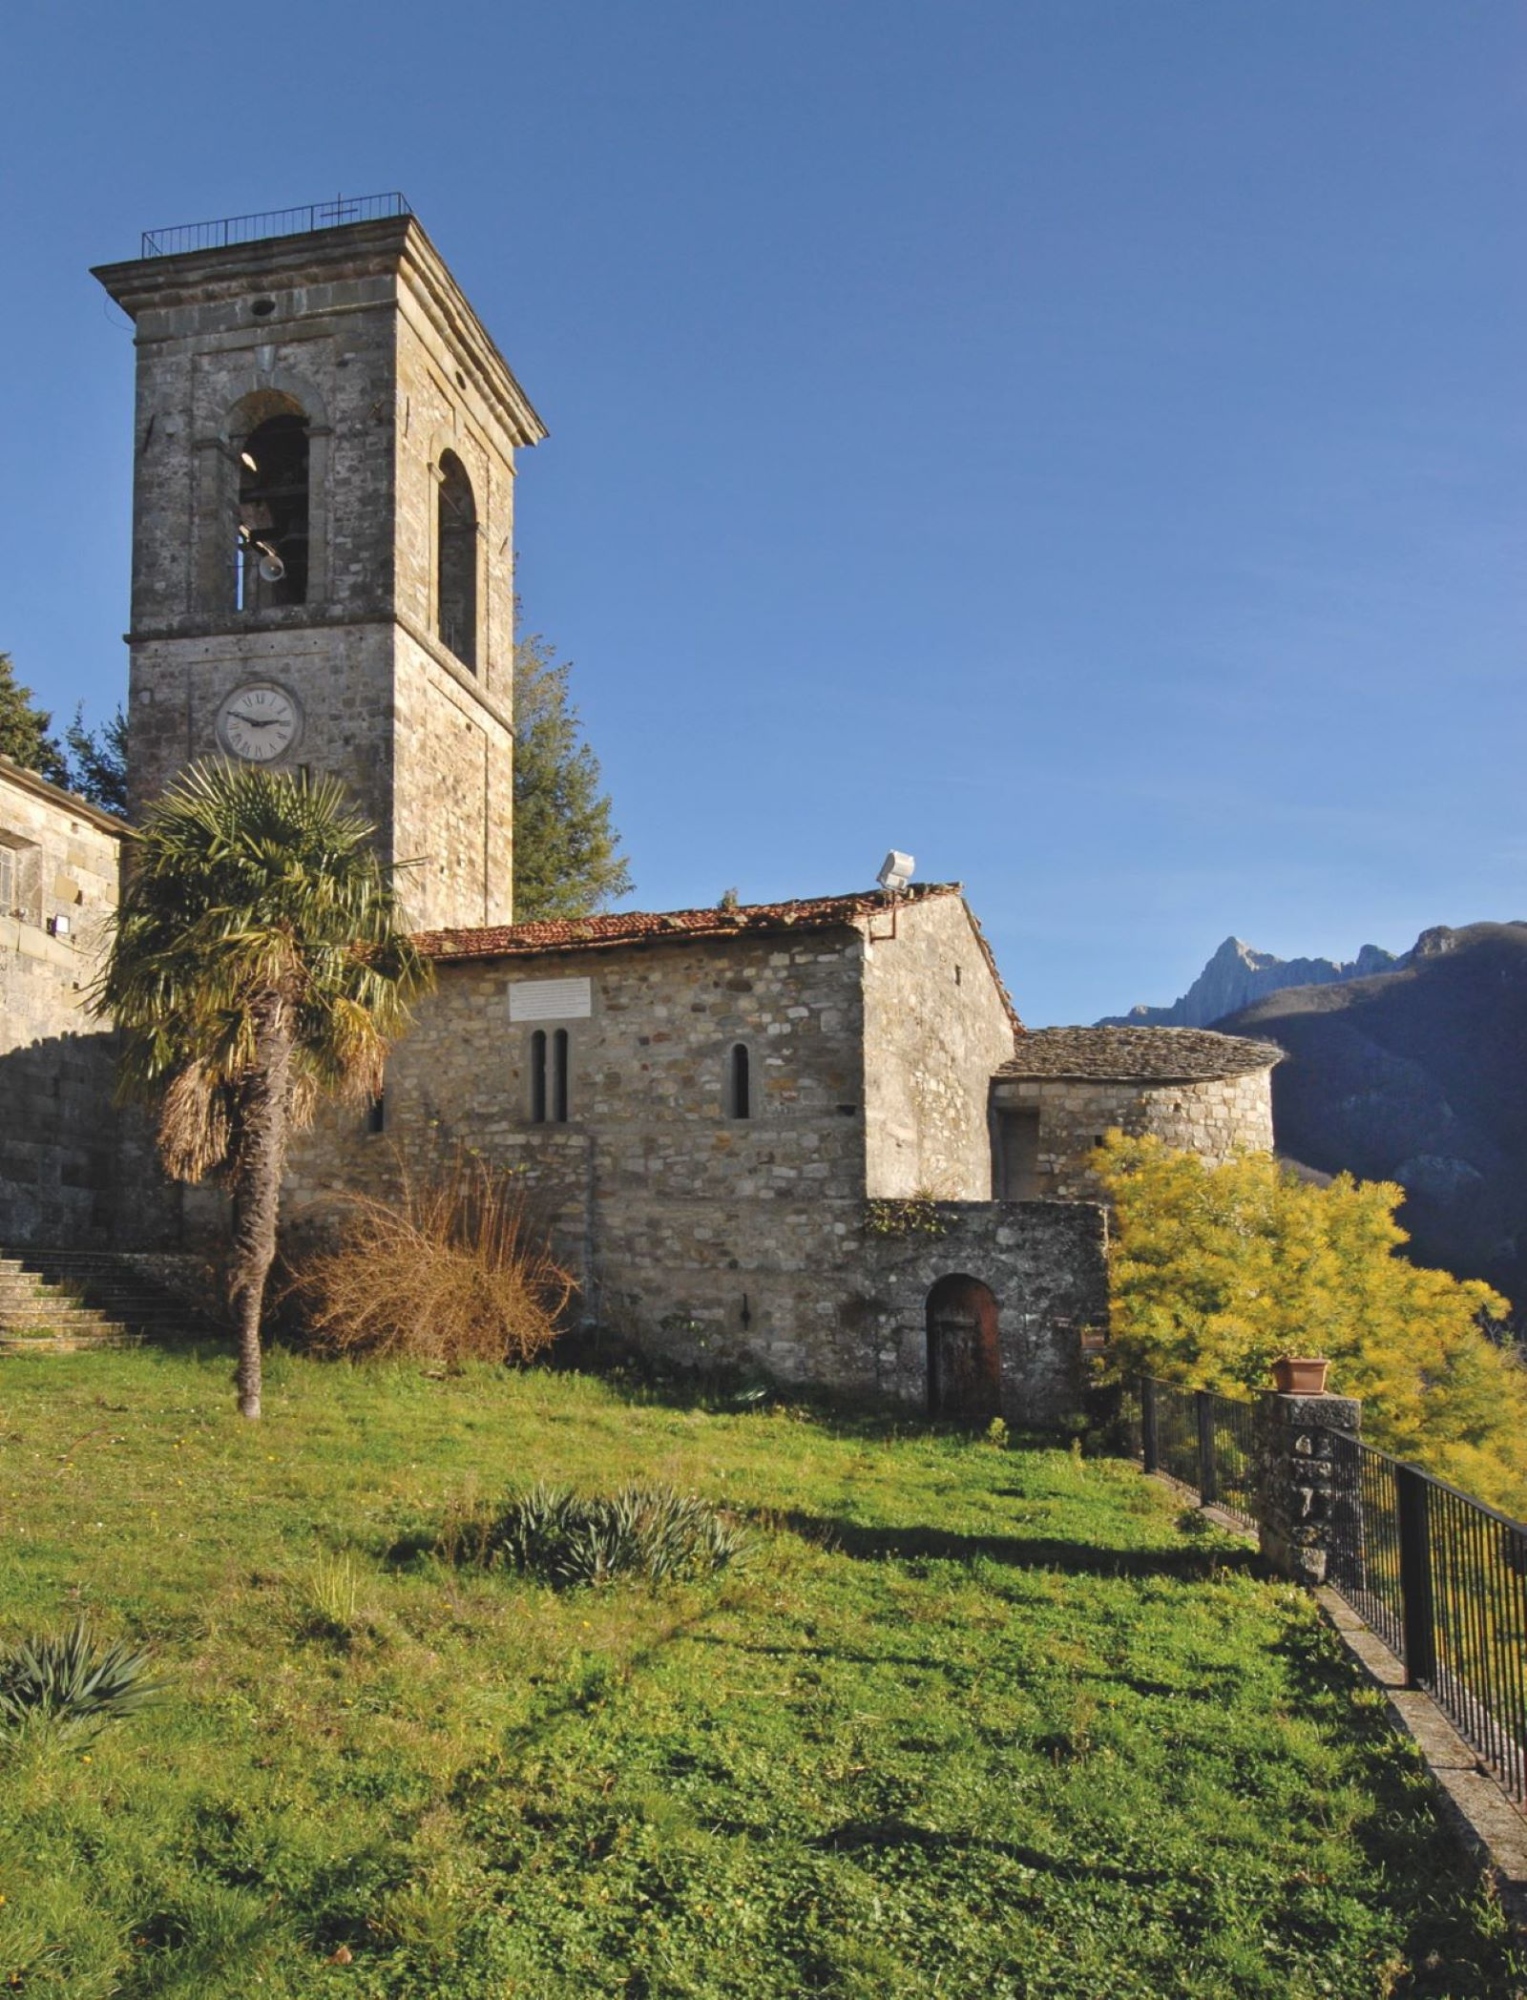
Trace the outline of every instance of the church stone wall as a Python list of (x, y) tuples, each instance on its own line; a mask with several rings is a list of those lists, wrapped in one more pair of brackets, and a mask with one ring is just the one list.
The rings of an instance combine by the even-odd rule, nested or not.
[(862, 1287), (839, 1310), (860, 1331), (859, 1366), (873, 1370), (873, 1385), (879, 1392), (924, 1409), (928, 1400), (927, 1295), (941, 1279), (955, 1275), (977, 1279), (995, 1296), (1001, 1367), (1001, 1414), (1013, 1426), (1053, 1427), (1081, 1407), (1083, 1340), (1104, 1333), (1108, 1320), (1106, 1211), (1094, 1203), (940, 1203), (907, 1235), (871, 1235), (864, 1240)]
[[(861, 939), (849, 931), (638, 947), (440, 967), (439, 987), (389, 1061), (384, 1139), (365, 1138), (356, 1114), (333, 1115), (292, 1153), (289, 1214), (312, 1227), (342, 1185), (385, 1183), (398, 1156), (416, 1173), (460, 1144), (523, 1173), (530, 1202), (552, 1222), (558, 1249), (579, 1275), (587, 1318), (689, 1361), (744, 1351), (783, 1378), (835, 1379), (840, 1266), (856, 1253), (864, 1206)], [(570, 1120), (563, 1125), (530, 1122), (530, 1039), (537, 1027), (570, 1034)], [(591, 1014), (585, 1019), (510, 1022), (510, 985), (545, 978), (590, 980)], [(727, 1116), (728, 1059), (735, 1043), (749, 1049), (753, 1117)]]
[[(137, 324), (137, 387), (130, 713), (134, 809), (141, 810), (191, 760), (219, 755), (218, 706), (243, 682), (266, 678), (284, 687), (302, 710), (302, 733), (280, 762), (340, 776), (378, 825), (385, 854), (421, 863), (410, 880), (409, 913), (419, 927), (468, 926), (511, 919), (513, 449), (541, 433), (517, 386), (416, 223), (395, 220), (106, 267), (98, 275)], [(309, 570), (306, 602), (236, 608), (234, 563), (242, 435), (260, 415), (300, 410), (308, 420)], [(440, 457), (450, 449), (472, 479), (477, 520), (475, 661), (458, 661), (438, 639), (437, 517)]]
[(393, 650), (388, 627), (381, 623), (321, 628), (257, 629), (170, 641), (145, 641), (135, 648), (130, 694), (129, 723), (134, 799), (139, 810), (190, 762), (218, 754), (216, 720), (222, 701), (250, 680), (275, 682), (295, 697), (303, 721), (289, 763), (340, 777), (367, 816), (386, 833), (393, 815), (392, 774), (386, 748), (392, 702)]
[[(264, 392), (292, 398), (310, 419), (311, 562), (307, 603), (260, 611), (260, 622), (285, 630), (383, 614), (390, 608), (392, 574), (393, 272), (389, 247), (375, 242), (341, 247), (331, 236), (321, 257), (294, 258), (291, 238), (188, 258), (150, 260), (142, 267), (115, 267), (136, 307), (137, 380), (132, 621), (135, 634), (188, 635), (227, 626), (234, 606), (232, 535), (240, 467), (229, 436), (244, 398)], [(257, 316), (254, 307), (267, 298), (275, 303), (269, 316)]]
[(394, 858), (403, 865), (396, 882), (409, 923), (416, 928), (469, 927), (507, 922), (512, 912), (513, 826), (513, 741), (509, 727), (461, 686), (461, 671), (443, 651), (399, 630), (396, 642), (392, 817)]
[(110, 1231), (115, 1121), (111, 1109), (115, 1038), (87, 1011), (87, 990), (95, 974), (105, 921), (116, 904), (120, 837), (115, 822), (28, 772), (0, 759), (0, 876), (8, 892), (0, 911), (0, 1243), (105, 1242)]
[[(1047, 1422), (1072, 1405), (1079, 1328), (1096, 1320), (1107, 1299), (1099, 1209), (960, 1202), (941, 1207), (937, 1239), (880, 1230), (867, 1200), (865, 1109), (881, 1049), (867, 1042), (866, 946), (859, 930), (671, 942), (440, 966), (439, 987), (389, 1061), (384, 1135), (368, 1137), (356, 1112), (332, 1113), (292, 1154), (287, 1210), (296, 1240), (332, 1225), (346, 1188), (387, 1189), (401, 1164), (415, 1177), (462, 1146), (520, 1175), (528, 1203), (580, 1280), (584, 1321), (683, 1365), (730, 1364), (922, 1407), (927, 1399), (926, 1296), (938, 1277), (961, 1271), (991, 1285), (1000, 1307), (1007, 1405), (1015, 1421)], [(970, 1104), (955, 1103), (950, 1051), (971, 1059), (990, 1023), (982, 1011), (967, 1046), (951, 1029), (943, 986), (954, 987), (947, 951), (958, 944), (978, 963), (970, 932), (942, 923), (921, 943), (904, 907), (896, 939), (869, 948), (886, 955), (913, 944), (895, 985), (906, 1016), (888, 1058), (916, 1075), (917, 1031), (927, 1035), (930, 1117), (945, 1117), (960, 1144), (978, 1130), (984, 1159), (990, 1062), (969, 1080)], [(570, 1035), (570, 1120), (531, 1123), (530, 1040), (537, 1028)], [(588, 979), (588, 1018), (510, 1020), (510, 989), (527, 981)], [(728, 1117), (728, 1058), (737, 1042), (749, 1049), (754, 1116)], [(938, 981), (919, 997), (918, 978)]]
[(985, 1201), (993, 1190), (987, 1106), (990, 1077), (1012, 1055), (1014, 1026), (962, 897), (948, 894), (917, 903), (894, 903), (868, 920), (865, 965), (867, 1192), (872, 1197), (907, 1197), (921, 1192), (944, 1200)]
[(399, 286), (396, 362), (396, 484), (397, 490), (395, 599), (398, 615), (418, 632), (436, 632), (439, 463), (442, 452), (454, 452), (470, 479), (478, 521), (477, 601), (478, 638), (475, 680), (503, 714), (512, 707), (514, 462), (512, 444), (479, 379), (434, 320), (425, 298), (404, 279)]
[(1101, 1185), (1087, 1167), (1088, 1157), (1100, 1138), (1113, 1127), (1133, 1136), (1155, 1136), (1174, 1149), (1196, 1153), (1210, 1165), (1224, 1164), (1242, 1151), (1272, 1151), (1273, 1133), (1270, 1069), (1260, 1069), (1235, 1076), (1156, 1084), (1136, 1080), (1004, 1079), (993, 1087), (993, 1108), (1039, 1111), (1038, 1156), (1039, 1194), (1050, 1201), (1098, 1201), (1104, 1198)]

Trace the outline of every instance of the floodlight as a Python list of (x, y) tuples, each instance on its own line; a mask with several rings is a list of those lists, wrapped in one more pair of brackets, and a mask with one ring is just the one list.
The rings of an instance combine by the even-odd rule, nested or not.
[(892, 849), (887, 855), (877, 878), (879, 886), (886, 892), (894, 892), (905, 888), (911, 880), (915, 867), (915, 857)]

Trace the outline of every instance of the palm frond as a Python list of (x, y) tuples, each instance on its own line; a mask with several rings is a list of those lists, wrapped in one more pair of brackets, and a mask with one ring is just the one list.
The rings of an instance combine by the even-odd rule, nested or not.
[(219, 1083), (205, 1065), (191, 1063), (174, 1076), (163, 1092), (157, 1134), (161, 1157), (170, 1176), (195, 1184), (224, 1163), (228, 1156), (232, 1134), (232, 1116), (227, 1087)]
[(389, 1041), (407, 1026), (411, 1004), (430, 984), (430, 968), (398, 926), (397, 898), (372, 846), (374, 828), (349, 805), (340, 782), (216, 762), (189, 768), (132, 834), (126, 885), (113, 925), (110, 953), (90, 997), (97, 1012), (110, 1013), (124, 1037), (119, 1085), (124, 1095), (161, 1102), (161, 1141), (170, 1170), (197, 1179), (229, 1158), (240, 1087), (260, 1061), (258, 1025), (275, 999), (291, 1010), (297, 1033), (289, 1111), (300, 1125), (322, 1094), (374, 1094)]

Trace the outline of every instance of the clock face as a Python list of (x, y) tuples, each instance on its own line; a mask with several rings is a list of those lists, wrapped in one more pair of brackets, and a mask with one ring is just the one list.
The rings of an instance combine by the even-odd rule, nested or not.
[(252, 682), (237, 689), (225, 699), (218, 713), (217, 729), (220, 742), (234, 757), (263, 764), (280, 758), (292, 751), (300, 732), (301, 720), (297, 702), (286, 690), (272, 683)]

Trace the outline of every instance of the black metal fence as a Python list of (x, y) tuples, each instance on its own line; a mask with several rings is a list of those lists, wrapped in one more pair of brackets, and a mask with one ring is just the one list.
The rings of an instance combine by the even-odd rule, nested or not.
[(144, 258), (183, 253), (332, 228), (362, 221), (380, 220), (412, 215), (410, 205), (400, 192), (353, 197), (337, 196), (328, 202), (152, 230), (143, 232), (141, 254)]
[[(1527, 1808), (1527, 1527), (1420, 1470), (1335, 1429), (1325, 1431), (1340, 1498), (1354, 1504), (1333, 1508), (1327, 1541), (1327, 1581), (1404, 1664), (1408, 1684), (1429, 1693), (1511, 1798)], [(1251, 1528), (1259, 1523), (1254, 1404), (1147, 1379), (1139, 1383), (1137, 1450), (1146, 1471), (1167, 1474)]]
[(1248, 1528), (1257, 1526), (1255, 1479), (1254, 1406), (1242, 1401), (1146, 1378), (1140, 1382), (1140, 1444), (1146, 1472), (1163, 1472), (1198, 1494), (1203, 1505), (1214, 1505)]
[(1339, 1475), (1361, 1504), (1350, 1512), (1353, 1528), (1334, 1540), (1328, 1558), (1327, 1580), (1404, 1661), (1408, 1684), (1428, 1692), (1512, 1798), (1527, 1807), (1527, 1528), (1415, 1467), (1343, 1435), (1333, 1443)]

